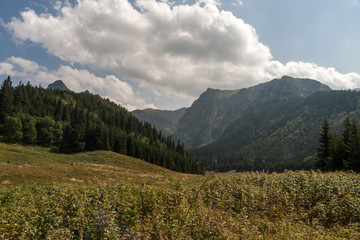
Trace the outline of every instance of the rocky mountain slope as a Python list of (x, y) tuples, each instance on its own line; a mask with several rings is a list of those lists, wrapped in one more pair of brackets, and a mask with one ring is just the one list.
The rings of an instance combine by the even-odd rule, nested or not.
[(164, 110), (152, 109), (148, 109), (140, 110), (136, 110), (131, 113), (140, 120), (146, 122), (148, 122), (155, 126), (157, 129), (161, 130), (164, 135), (167, 136), (174, 134), (176, 132), (177, 128), (178, 121), (182, 118), (186, 110), (186, 108), (182, 108), (174, 111)]
[(256, 112), (261, 105), (277, 102), (283, 102), (295, 97), (305, 98), (316, 92), (323, 91), (331, 91), (329, 87), (311, 79), (296, 79), (285, 76), (280, 79), (275, 79), (269, 82), (257, 85), (252, 87), (239, 90), (221, 90), (209, 89), (200, 96), (185, 113), (178, 123), (177, 129), (175, 136), (185, 142), (186, 148), (195, 148), (206, 145), (215, 141), (222, 135), (228, 126), (236, 120), (252, 112)]
[(53, 83), (48, 85), (47, 89), (56, 90), (62, 90), (71, 91), (64, 83), (62, 80), (57, 80)]

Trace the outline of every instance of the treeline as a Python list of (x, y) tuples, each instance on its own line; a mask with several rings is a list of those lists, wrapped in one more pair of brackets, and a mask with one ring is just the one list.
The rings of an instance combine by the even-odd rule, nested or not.
[(347, 170), (352, 170), (360, 173), (360, 124), (356, 118), (350, 118), (348, 115), (344, 120), (342, 132), (338, 133), (330, 133), (330, 128), (329, 121), (325, 118), (322, 124), (322, 131), (319, 138), (320, 147), (317, 150), (317, 156), (316, 167), (324, 171)]
[(191, 173), (203, 173), (203, 164), (191, 158), (185, 153), (183, 144), (179, 140), (176, 145), (171, 137), (165, 137), (150, 124), (141, 122), (124, 108), (108, 100), (88, 92), (76, 93), (70, 91), (56, 90), (48, 90), (41, 87), (33, 86), (28, 83), (26, 85), (20, 82), (16, 87), (12, 86), (11, 78), (9, 77), (2, 82), (0, 93), (0, 133), (4, 142), (13, 143), (20, 143), (28, 145), (38, 145), (50, 148), (61, 153), (72, 153), (84, 151), (103, 150), (109, 150), (144, 160), (151, 163), (176, 171)]

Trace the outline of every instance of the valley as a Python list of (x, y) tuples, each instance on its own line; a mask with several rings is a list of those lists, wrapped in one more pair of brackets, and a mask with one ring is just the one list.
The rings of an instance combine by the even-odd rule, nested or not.
[[(3, 121), (0, 148), (0, 238), (5, 239), (356, 239), (360, 238), (360, 184), (359, 174), (351, 171), (324, 172), (312, 170), (323, 119), (328, 117), (332, 131), (342, 131), (344, 118), (358, 116), (358, 91), (334, 91), (312, 80), (291, 79), (287, 77), (247, 89), (228, 91), (209, 89), (192, 105), (196, 108), (176, 111), (147, 110), (138, 112), (146, 121), (139, 121), (123, 108), (88, 92), (78, 93), (56, 89), (49, 90), (20, 85), (14, 89), (15, 93), (11, 101), (13, 109), (1, 115)], [(191, 137), (191, 130), (196, 138), (188, 138), (185, 144), (195, 144), (197, 148), (186, 148), (177, 136)], [(179, 129), (188, 129), (187, 123), (190, 127), (188, 133), (180, 134)], [(17, 100), (24, 89), (22, 101)], [(30, 93), (37, 93), (36, 99)], [(59, 114), (59, 105), (63, 112)], [(204, 173), (203, 163), (207, 169)]]
[[(360, 114), (359, 101), (359, 91), (336, 91), (321, 83), (310, 79), (298, 79), (285, 76), (281, 78), (248, 88), (237, 90), (221, 90), (209, 89), (202, 94), (186, 111), (173, 127), (176, 131), (172, 136), (176, 139), (181, 139), (184, 143), (185, 148), (191, 156), (202, 161), (207, 169), (225, 171), (235, 170), (240, 171), (283, 171), (287, 169), (314, 169), (315, 158), (319, 135), (321, 131), (321, 123), (325, 118), (329, 120), (333, 132), (342, 131), (344, 119), (348, 116), (352, 118), (359, 118)], [(141, 119), (143, 117), (135, 114)]]

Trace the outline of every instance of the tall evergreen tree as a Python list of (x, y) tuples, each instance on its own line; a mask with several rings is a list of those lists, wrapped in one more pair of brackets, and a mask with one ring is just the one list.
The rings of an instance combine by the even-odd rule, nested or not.
[(344, 160), (346, 156), (346, 148), (343, 139), (344, 138), (340, 135), (332, 135), (330, 149), (331, 156), (327, 166), (327, 169), (332, 171), (337, 170), (342, 170), (344, 167)]
[(349, 116), (347, 116), (344, 121), (344, 129), (342, 134), (344, 147), (344, 153), (343, 164), (344, 164), (349, 161), (350, 155), (350, 148), (351, 130), (351, 121)]
[(12, 113), (13, 109), (13, 91), (12, 82), (10, 76), (8, 76), (3, 82), (0, 91), (0, 124), (5, 122), (7, 116), (8, 116)]
[(359, 130), (360, 130), (356, 119), (354, 117), (351, 121), (350, 126), (348, 143), (346, 145), (346, 149), (347, 159), (344, 160), (344, 164), (347, 169), (350, 169), (356, 171), (360, 171), (360, 135)]
[(54, 129), (55, 123), (51, 118), (47, 117), (45, 118), (41, 118), (37, 121), (36, 125), (37, 137), (37, 144), (41, 145), (42, 146), (49, 147), (53, 145), (55, 138), (54, 133)]
[(328, 166), (328, 164), (330, 160), (330, 146), (331, 136), (329, 130), (329, 123), (327, 119), (324, 119), (322, 125), (322, 131), (319, 138), (320, 147), (318, 148), (317, 149), (317, 156), (316, 167), (322, 170), (326, 170)]
[(23, 142), (24, 144), (33, 145), (36, 143), (37, 136), (36, 125), (36, 119), (28, 116), (23, 119), (22, 122), (23, 128), (22, 126), (23, 138)]

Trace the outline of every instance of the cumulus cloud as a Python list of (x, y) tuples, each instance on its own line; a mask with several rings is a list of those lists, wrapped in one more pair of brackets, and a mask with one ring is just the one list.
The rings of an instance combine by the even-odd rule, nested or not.
[(286, 75), (299, 78), (309, 78), (317, 80), (329, 86), (334, 89), (350, 89), (359, 88), (360, 84), (360, 75), (357, 73), (351, 73), (343, 74), (339, 72), (334, 68), (327, 68), (319, 66), (315, 63), (297, 62), (289, 62), (285, 65), (279, 62), (275, 61), (270, 61), (267, 69), (270, 76), (280, 77), (281, 76)]
[[(150, 86), (157, 89), (162, 94), (176, 94), (192, 100), (208, 87), (219, 88), (238, 88), (247, 87), (285, 74), (297, 77), (311, 77), (328, 84), (334, 88), (359, 87), (360, 76), (356, 73), (341, 74), (332, 68), (323, 68), (311, 63), (293, 62), (283, 64), (274, 60), (268, 47), (261, 43), (254, 28), (229, 12), (219, 9), (220, 0), (201, 0), (192, 5), (185, 4), (173, 5), (167, 1), (145, 0), (137, 0), (133, 3), (123, 0), (79, 0), (76, 5), (56, 3), (57, 15), (37, 14), (30, 8), (21, 13), (21, 19), (14, 18), (6, 26), (16, 39), (23, 41), (31, 41), (40, 44), (51, 53), (70, 63), (74, 62), (114, 72), (119, 78), (135, 81), (142, 86)], [(104, 79), (110, 83), (113, 79)]]
[(11, 57), (0, 63), (0, 75), (10, 75), (14, 77), (19, 77), (25, 82), (29, 81), (35, 85), (41, 84), (43, 87), (53, 82), (58, 79), (62, 79), (67, 86), (72, 90), (76, 92), (79, 92), (87, 90), (98, 94), (122, 105), (129, 110), (133, 110), (142, 107), (155, 107), (154, 105), (146, 103), (146, 101), (140, 97), (136, 95), (131, 85), (123, 81), (112, 75), (108, 75), (103, 78), (95, 75), (86, 70), (77, 69), (67, 66), (61, 65), (58, 70), (52, 71), (48, 70), (46, 67), (40, 66), (35, 62), (25, 59), (17, 57)]

